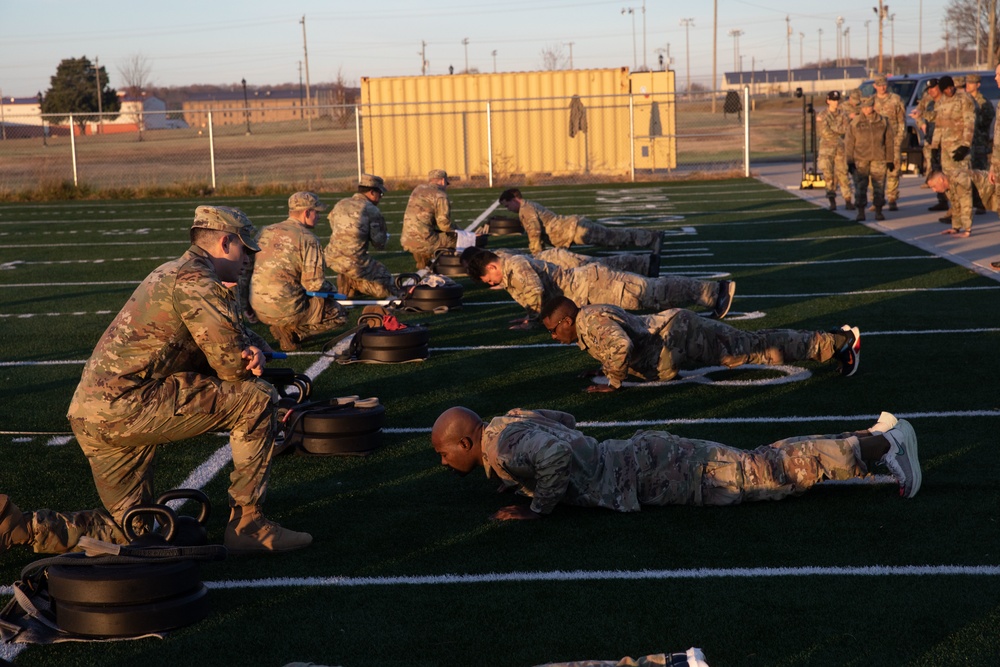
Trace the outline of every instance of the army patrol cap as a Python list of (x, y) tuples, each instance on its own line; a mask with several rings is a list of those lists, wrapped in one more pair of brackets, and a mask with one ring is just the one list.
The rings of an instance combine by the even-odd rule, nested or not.
[(238, 235), (243, 245), (252, 252), (259, 252), (260, 248), (254, 239), (255, 231), (251, 222), (244, 212), (236, 208), (223, 206), (212, 206), (204, 205), (196, 208), (194, 220), (191, 228), (202, 228), (218, 230)]
[(383, 194), (387, 193), (387, 189), (384, 184), (384, 181), (381, 177), (370, 174), (362, 174), (359, 179), (359, 187), (364, 187), (377, 190)]
[(874, 80), (874, 85), (887, 85), (887, 77), (884, 75), (877, 75)]
[(448, 176), (445, 170), (441, 169), (436, 169), (430, 171), (428, 175), (428, 180), (444, 179), (446, 185), (450, 183)]
[(970, 74), (965, 76), (966, 83), (981, 83), (981, 76), (978, 74)]
[(830, 91), (827, 96), (827, 100), (832, 101), (841, 101), (841, 95), (840, 91)]
[(939, 88), (943, 91), (947, 88), (955, 86), (955, 83), (951, 76), (945, 75), (939, 78)]
[(861, 100), (861, 108), (868, 107), (874, 107), (874, 97), (873, 96), (869, 97), (866, 97)]
[(966, 82), (966, 76), (961, 75), (953, 77), (954, 85), (957, 87), (963, 87)]
[(326, 211), (328, 206), (319, 200), (317, 195), (311, 192), (296, 192), (288, 199), (288, 210), (293, 212), (307, 210)]
[(861, 101), (861, 96), (860, 89), (855, 88), (851, 90), (849, 94), (849, 99), (853, 102), (857, 103)]
[(927, 81), (927, 88), (934, 88), (938, 87), (940, 81), (936, 78), (932, 78)]

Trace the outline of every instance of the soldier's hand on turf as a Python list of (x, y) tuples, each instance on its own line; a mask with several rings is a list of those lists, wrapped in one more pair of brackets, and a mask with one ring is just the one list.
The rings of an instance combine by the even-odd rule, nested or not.
[(592, 385), (583, 390), (588, 393), (603, 393), (612, 392), (617, 390), (616, 388), (610, 385)]
[(541, 519), (542, 515), (532, 511), (530, 508), (517, 505), (511, 505), (500, 509), (489, 518), (502, 521), (509, 520), (522, 520)]
[(246, 369), (250, 371), (256, 376), (261, 376), (266, 362), (264, 354), (257, 346), (251, 346), (241, 352), (241, 358), (249, 360)]

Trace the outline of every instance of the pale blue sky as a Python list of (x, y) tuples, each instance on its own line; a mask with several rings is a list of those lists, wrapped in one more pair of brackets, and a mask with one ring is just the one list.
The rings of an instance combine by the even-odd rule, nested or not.
[[(486, 3), (473, 0), (382, 0), (370, 3), (340, 0), (201, 0), (144, 1), (100, 0), (0, 0), (0, 88), (5, 96), (27, 97), (46, 89), (60, 59), (86, 56), (106, 67), (113, 87), (121, 87), (119, 69), (133, 53), (149, 60), (154, 85), (229, 84), (244, 78), (254, 86), (298, 81), (303, 52), (302, 15), (305, 19), (311, 83), (333, 81), (340, 72), (353, 85), (362, 77), (405, 76), (421, 74), (421, 42), (425, 42), (430, 74), (446, 74), (451, 64), (457, 73), (467, 66), (486, 72), (498, 71), (540, 70), (544, 48), (561, 47), (576, 69), (644, 65), (656, 68), (658, 51), (669, 49), (680, 84), (687, 76), (686, 33), (680, 19), (693, 19), (689, 31), (691, 81), (709, 85), (712, 77), (712, 0), (646, 0), (644, 13), (642, 0), (508, 0)], [(820, 47), (825, 60), (837, 55), (837, 17), (842, 15), (850, 44), (841, 48), (855, 58), (878, 55), (876, 0), (839, 0), (835, 3), (810, 0), (719, 0), (717, 73), (733, 70), (735, 40), (728, 32), (737, 28), (744, 69), (784, 70), (788, 62), (785, 15), (791, 17), (791, 67), (799, 66), (800, 46), (805, 62), (815, 62)], [(944, 0), (899, 0), (889, 3), (894, 18), (895, 53), (917, 52), (922, 5), (922, 45), (925, 53), (942, 48)], [(892, 31), (886, 22), (883, 51), (888, 59), (892, 48)], [(867, 46), (865, 21), (870, 21)]]

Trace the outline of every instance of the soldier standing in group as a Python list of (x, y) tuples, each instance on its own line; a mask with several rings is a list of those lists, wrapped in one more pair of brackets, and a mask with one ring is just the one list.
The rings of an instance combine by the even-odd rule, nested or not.
[(681, 371), (716, 366), (732, 368), (747, 364), (777, 365), (810, 360), (822, 363), (834, 359), (839, 363), (841, 375), (852, 376), (858, 371), (860, 356), (860, 331), (849, 324), (828, 332), (782, 329), (744, 331), (685, 309), (671, 309), (650, 315), (635, 315), (608, 304), (594, 304), (580, 307), (567, 297), (555, 297), (544, 304), (538, 318), (554, 340), (564, 344), (576, 344), (602, 364), (600, 374), (607, 378), (609, 384), (588, 386), (587, 392), (607, 392), (619, 389), (630, 374), (651, 381), (672, 381)]
[(882, 211), (885, 200), (886, 172), (896, 166), (891, 162), (895, 149), (895, 139), (885, 118), (875, 112), (873, 97), (862, 99), (861, 106), (862, 113), (849, 124), (845, 139), (845, 152), (849, 171), (854, 178), (857, 213), (855, 220), (862, 221), (866, 220), (867, 193), (869, 182), (871, 183), (876, 220), (886, 220)]
[(844, 137), (847, 125), (850, 121), (845, 111), (839, 108), (841, 97), (840, 91), (831, 91), (827, 96), (827, 110), (818, 117), (819, 150), (818, 154), (819, 168), (823, 175), (831, 211), (836, 211), (836, 191), (838, 184), (844, 199), (846, 210), (854, 210), (853, 197), (853, 186), (849, 177), (844, 149)]
[(389, 238), (384, 217), (377, 206), (387, 190), (381, 177), (363, 173), (359, 180), (358, 192), (348, 198), (343, 199), (335, 205), (328, 217), (331, 227), (331, 237), (324, 251), (324, 257), (329, 268), (337, 273), (337, 291), (351, 298), (357, 291), (381, 300), (395, 295), (392, 275), (384, 265), (369, 256), (368, 251), (369, 244), (380, 250), (384, 250)]
[[(915, 119), (918, 131), (922, 138), (921, 142), (923, 158), (923, 174), (926, 178), (932, 171), (940, 170), (940, 148), (933, 148), (934, 123), (926, 119), (927, 113), (934, 110), (936, 102), (941, 96), (941, 92), (938, 79), (933, 78), (928, 80), (926, 88), (914, 111), (910, 115)], [(946, 211), (949, 207), (947, 196), (943, 193), (937, 193), (938, 202), (927, 209), (931, 211)], [(920, 187), (930, 187), (926, 183)]]
[(431, 260), (439, 249), (456, 249), (457, 234), (452, 228), (451, 204), (446, 191), (450, 181), (445, 170), (435, 169), (428, 173), (428, 182), (418, 185), (412, 192), (404, 213), (401, 240), (402, 248), (413, 255), (418, 270), (427, 268)]
[(478, 414), (465, 407), (452, 407), (439, 416), (432, 427), (431, 443), (442, 464), (464, 475), (482, 466), (487, 476), (499, 478), (502, 488), (531, 498), (530, 507), (510, 504), (490, 517), (499, 520), (539, 519), (552, 513), (560, 503), (584, 507), (601, 507), (621, 512), (637, 512), (644, 506), (686, 505), (703, 506), (731, 506), (746, 501), (776, 500), (800, 494), (825, 479), (845, 480), (865, 477), (873, 466), (882, 462), (897, 480), (901, 497), (913, 498), (923, 482), (913, 426), (885, 411), (870, 429), (837, 434), (792, 437), (747, 451), (707, 440), (681, 437), (664, 431), (638, 431), (629, 438), (599, 441), (576, 430), (577, 420), (569, 413), (553, 410), (514, 409), (486, 424)]
[[(0, 496), (0, 533), (16, 532), (16, 544), (29, 544), (38, 552), (61, 552), (75, 548), (81, 534), (121, 544), (126, 543), (122, 521), (127, 510), (154, 500), (153, 469), (157, 447), (214, 431), (229, 431), (234, 467), (229, 484), (230, 519), (224, 533), (224, 545), (234, 552), (285, 551), (309, 545), (309, 534), (287, 530), (263, 517), (261, 509), (267, 490), (276, 424), (277, 391), (261, 378), (269, 346), (241, 322), (236, 296), (230, 288), (236, 281), (249, 253), (258, 251), (249, 219), (238, 209), (220, 206), (198, 206), (190, 233), (191, 245), (181, 257), (161, 265), (146, 277), (105, 331), (84, 368), (67, 414), (72, 431), (89, 463), (105, 511), (21, 513), (5, 496)], [(0, 534), (0, 552), (12, 543)], [(135, 525), (140, 534), (148, 527)]]
[(894, 142), (894, 150), (888, 161), (892, 166), (886, 173), (886, 190), (885, 195), (888, 202), (888, 210), (893, 211), (898, 210), (897, 203), (899, 195), (899, 177), (904, 165), (902, 161), (902, 149), (906, 134), (906, 126), (905, 121), (906, 115), (905, 106), (898, 94), (888, 91), (888, 84), (886, 76), (880, 75), (874, 79), (874, 87), (876, 91), (874, 98), (874, 111), (886, 118), (891, 136)]
[[(334, 288), (325, 278), (325, 266), (321, 243), (312, 231), (321, 212), (328, 209), (313, 192), (296, 192), (288, 200), (289, 216), (284, 222), (264, 227), (258, 240), (260, 251), (257, 255), (251, 280), (250, 303), (258, 319), (269, 326), (271, 333), (278, 341), (282, 350), (294, 351), (304, 339), (338, 328), (346, 321), (346, 310), (333, 298)], [(329, 293), (331, 296), (310, 296), (307, 292)]]
[[(971, 158), (971, 169), (976, 170), (985, 170), (989, 168), (991, 148), (990, 144), (991, 134), (995, 120), (996, 112), (991, 102), (980, 93), (981, 77), (977, 74), (968, 74), (966, 78), (966, 91), (972, 98), (975, 105), (975, 122)], [(972, 192), (972, 204), (975, 209), (976, 214), (984, 214), (986, 210), (980, 188), (975, 185)]]
[[(951, 76), (945, 75), (938, 80), (942, 94), (935, 103), (935, 108), (922, 116), (935, 123), (933, 147), (940, 149), (942, 171), (949, 177), (950, 185), (948, 196), (951, 207), (951, 215), (941, 218), (941, 222), (951, 223), (951, 228), (941, 233), (968, 235), (963, 232), (971, 232), (972, 207), (963, 207), (963, 202), (967, 200), (961, 190), (964, 186), (964, 179), (953, 177), (954, 172), (964, 169), (968, 170), (975, 123), (975, 106), (971, 97), (965, 92), (957, 93), (955, 84)], [(916, 109), (910, 114), (916, 119)]]

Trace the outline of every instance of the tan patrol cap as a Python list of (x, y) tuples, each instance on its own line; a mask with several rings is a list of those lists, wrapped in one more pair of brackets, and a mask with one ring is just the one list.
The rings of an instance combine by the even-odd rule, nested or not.
[(963, 87), (966, 82), (966, 76), (962, 75), (958, 75), (952, 78), (956, 87)]
[(384, 194), (388, 191), (384, 184), (384, 180), (378, 176), (370, 174), (362, 174), (359, 179), (359, 187), (365, 187), (377, 190)]
[(864, 97), (861, 101), (860, 105), (862, 108), (867, 107), (874, 107), (874, 96), (870, 96), (868, 97)]
[(874, 85), (883, 85), (887, 84), (887, 77), (884, 75), (879, 75), (875, 77), (874, 81)]
[(444, 179), (446, 184), (451, 183), (445, 170), (441, 169), (436, 169), (430, 171), (428, 175), (428, 180)]
[(981, 83), (981, 75), (977, 74), (969, 74), (965, 76), (966, 83)]
[(244, 212), (237, 208), (222, 206), (212, 206), (204, 205), (196, 208), (194, 221), (191, 228), (202, 228), (218, 230), (238, 235), (243, 245), (252, 252), (257, 252), (261, 249), (254, 239), (255, 231), (251, 222)]
[(288, 203), (288, 207), (289, 211), (315, 210), (320, 211), (326, 211), (328, 206), (319, 200), (317, 195), (311, 192), (297, 192), (290, 196)]

